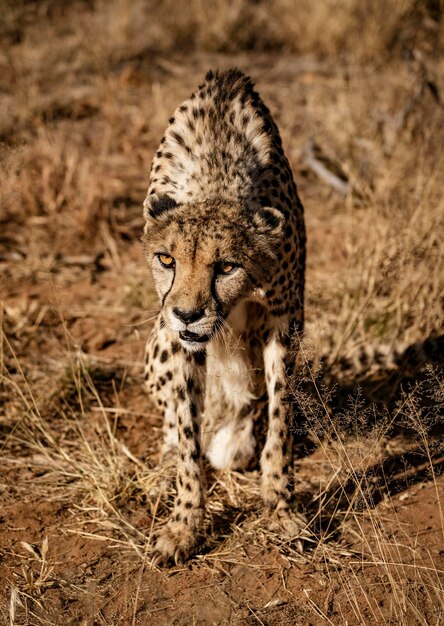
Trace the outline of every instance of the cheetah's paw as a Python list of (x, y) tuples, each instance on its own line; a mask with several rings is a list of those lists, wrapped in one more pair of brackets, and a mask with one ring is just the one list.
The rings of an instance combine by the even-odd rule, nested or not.
[(153, 558), (152, 563), (155, 565), (166, 565), (172, 562), (176, 564), (187, 559), (192, 553), (198, 541), (198, 536), (195, 530), (184, 524), (180, 524), (173, 522), (163, 527), (157, 535), (153, 551)]

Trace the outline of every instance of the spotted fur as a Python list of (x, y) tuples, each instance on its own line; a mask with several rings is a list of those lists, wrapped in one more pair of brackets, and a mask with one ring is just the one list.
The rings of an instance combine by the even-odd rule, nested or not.
[(205, 501), (205, 479), (201, 456), (205, 455), (217, 469), (246, 467), (258, 458), (258, 432), (267, 431), (260, 458), (265, 509), (294, 537), (300, 528), (291, 510), (292, 431), (294, 415), (289, 384), (303, 327), (305, 240), (303, 210), (275, 121), (246, 76), (236, 69), (223, 73), (209, 72), (195, 93), (176, 109), (153, 160), (147, 197), (144, 203), (145, 228), (143, 240), (148, 263), (152, 270), (161, 305), (155, 333), (147, 343), (145, 376), (147, 388), (165, 415), (163, 456), (177, 455), (177, 495), (171, 519), (158, 537), (155, 549), (164, 559), (187, 557), (195, 548), (203, 520)]

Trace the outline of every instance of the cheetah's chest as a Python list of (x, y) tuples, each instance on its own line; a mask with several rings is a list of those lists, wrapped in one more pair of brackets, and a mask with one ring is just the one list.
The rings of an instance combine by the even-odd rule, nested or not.
[(243, 303), (234, 309), (228, 321), (230, 327), (225, 330), (223, 335), (216, 338), (209, 347), (207, 358), (207, 377), (205, 409), (205, 415), (215, 417), (222, 413), (234, 417), (240, 414), (245, 406), (251, 403), (255, 396), (253, 392), (254, 384), (254, 369), (251, 363), (245, 339), (248, 320), (246, 307)]

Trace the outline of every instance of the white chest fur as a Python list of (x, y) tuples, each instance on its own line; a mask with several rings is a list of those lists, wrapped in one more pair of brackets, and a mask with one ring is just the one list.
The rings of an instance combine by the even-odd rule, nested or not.
[(205, 406), (206, 427), (211, 435), (206, 455), (215, 469), (236, 469), (246, 467), (256, 451), (252, 420), (242, 414), (242, 410), (254, 400), (253, 385), (254, 372), (250, 363), (244, 340), (246, 326), (248, 322), (246, 304), (242, 303), (235, 308), (228, 319), (228, 325), (223, 334), (211, 342), (207, 354), (207, 384)]
[(228, 320), (229, 327), (224, 328), (223, 334), (213, 340), (208, 348), (207, 369), (207, 404), (212, 402), (212, 398), (219, 400), (223, 397), (226, 408), (232, 415), (234, 420), (238, 416), (243, 407), (254, 399), (252, 391), (252, 384), (253, 374), (244, 342), (241, 336), (246, 326), (247, 320), (245, 303), (240, 303), (232, 312)]

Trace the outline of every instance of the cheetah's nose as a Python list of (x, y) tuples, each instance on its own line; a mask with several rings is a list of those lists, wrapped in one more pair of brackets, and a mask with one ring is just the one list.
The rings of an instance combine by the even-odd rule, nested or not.
[(191, 310), (186, 310), (177, 308), (173, 308), (173, 312), (180, 320), (186, 324), (190, 324), (199, 320), (204, 316), (204, 310), (203, 308)]

